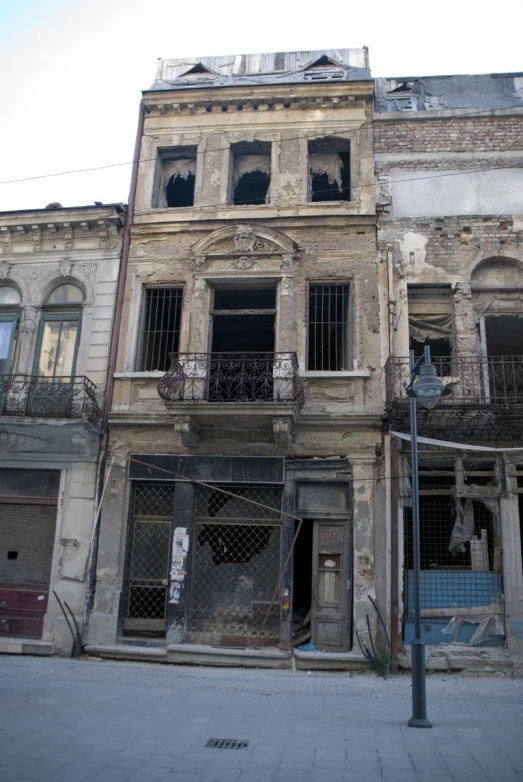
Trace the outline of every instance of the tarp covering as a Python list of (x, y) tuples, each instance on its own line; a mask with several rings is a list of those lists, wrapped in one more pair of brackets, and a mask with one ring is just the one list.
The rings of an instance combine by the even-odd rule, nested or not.
[(236, 187), (236, 186), (243, 175), (257, 171), (263, 172), (270, 177), (271, 173), (271, 160), (270, 155), (239, 155), (234, 157), (233, 186)]
[(342, 161), (339, 154), (335, 153), (313, 153), (309, 155), (309, 164), (311, 175), (327, 175), (329, 185), (337, 184), (339, 191), (342, 191), (342, 174), (341, 176)]
[[(523, 452), (523, 447), (507, 448), (497, 448), (493, 447), (459, 443), (450, 441), (445, 441), (421, 436), (417, 436), (418, 443), (467, 451), (477, 451), (497, 453), (516, 452)], [(405, 440), (410, 442), (411, 438), (410, 434), (391, 431), (390, 433), (394, 438)]]
[(456, 518), (451, 535), (449, 546), (449, 551), (454, 555), (466, 552), (464, 542), (469, 542), (474, 532), (474, 516), (472, 498), (463, 499), (457, 496), (455, 499)]
[(411, 316), (409, 318), (409, 327), (410, 337), (416, 341), (424, 343), (428, 339), (450, 339), (452, 332), (452, 314), (444, 314), (428, 315), (418, 318)]

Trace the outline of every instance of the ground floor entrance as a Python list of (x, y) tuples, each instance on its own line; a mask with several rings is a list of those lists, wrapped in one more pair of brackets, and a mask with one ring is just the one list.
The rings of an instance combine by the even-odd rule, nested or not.
[[(180, 642), (239, 648), (297, 645), (309, 641), (321, 650), (348, 651), (351, 645), (352, 566), (350, 484), (345, 477), (338, 481), (333, 470), (330, 481), (309, 486), (306, 480), (296, 481), (286, 473), (284, 459), (219, 457), (166, 457), (137, 457), (137, 461), (152, 464), (148, 470), (130, 465), (130, 498), (125, 565), (121, 602), (120, 639), (173, 639)], [(166, 480), (166, 464), (170, 464), (173, 480)]]

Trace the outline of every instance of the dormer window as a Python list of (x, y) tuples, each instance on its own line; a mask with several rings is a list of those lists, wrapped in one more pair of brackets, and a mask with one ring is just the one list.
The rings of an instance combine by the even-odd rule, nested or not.
[(344, 72), (339, 63), (326, 55), (324, 55), (309, 65), (305, 68), (304, 77), (305, 81), (315, 81), (338, 80), (342, 78)]

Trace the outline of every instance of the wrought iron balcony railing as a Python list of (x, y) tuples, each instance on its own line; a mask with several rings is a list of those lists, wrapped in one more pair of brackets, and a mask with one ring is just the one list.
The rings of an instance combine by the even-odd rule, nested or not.
[[(453, 393), (441, 399), (437, 408), (446, 407), (472, 406), (477, 407), (496, 405), (505, 406), (523, 405), (523, 356), (481, 356), (435, 357), (431, 360), (437, 368), (438, 373), (452, 389)], [(386, 366), (386, 398), (389, 409), (396, 404), (407, 401), (406, 389), (409, 383), (409, 358), (394, 358), (388, 360)]]
[(35, 418), (51, 418), (84, 419), (93, 424), (100, 423), (102, 412), (95, 393), (96, 387), (87, 377), (65, 377), (50, 379), (43, 376), (17, 375), (0, 375), (0, 415), (9, 416), (25, 416)]
[(235, 402), (292, 402), (301, 407), (303, 403), (303, 383), (298, 374), (298, 365), (296, 354), (288, 352), (270, 353), (181, 353), (171, 354), (171, 367), (158, 384), (158, 393), (165, 401), (174, 402), (178, 401)]

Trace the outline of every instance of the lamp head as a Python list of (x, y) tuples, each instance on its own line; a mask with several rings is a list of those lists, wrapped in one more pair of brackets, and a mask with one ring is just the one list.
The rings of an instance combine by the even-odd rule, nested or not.
[(430, 409), (434, 407), (442, 397), (452, 393), (452, 389), (445, 385), (442, 379), (438, 377), (436, 367), (431, 364), (423, 364), (419, 370), (419, 376), (406, 391), (409, 396), (414, 396), (423, 407)]

